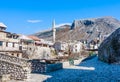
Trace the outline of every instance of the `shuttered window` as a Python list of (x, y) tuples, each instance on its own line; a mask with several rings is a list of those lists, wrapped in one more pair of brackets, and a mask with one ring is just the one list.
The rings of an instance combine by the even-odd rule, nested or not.
[(3, 41), (0, 41), (0, 46), (4, 45), (3, 44)]

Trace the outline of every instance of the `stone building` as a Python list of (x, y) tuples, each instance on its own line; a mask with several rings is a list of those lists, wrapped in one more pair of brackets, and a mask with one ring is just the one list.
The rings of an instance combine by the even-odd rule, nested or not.
[(32, 49), (29, 47), (34, 46), (34, 40), (24, 35), (20, 35), (19, 37), (20, 43), (20, 47), (19, 45), (20, 49), (20, 50), (24, 51), (28, 49)]
[(0, 23), (0, 53), (2, 53), (14, 56), (22, 58), (20, 57), (22, 57), (22, 53), (19, 49), (19, 38), (18, 40), (19, 35), (14, 33), (7, 32), (5, 31), (7, 27), (7, 26), (2, 23)]
[(71, 51), (72, 49), (72, 53), (80, 53), (82, 49), (82, 45), (84, 45), (80, 42), (77, 42), (73, 43), (73, 44), (71, 48), (72, 48)]
[(2, 23), (0, 23), (0, 53), (11, 55), (16, 57), (25, 58), (35, 59), (38, 58), (40, 59), (45, 58), (49, 58), (50, 54), (51, 56), (51, 51), (53, 44), (52, 42), (46, 41), (35, 36), (27, 36), (19, 34), (12, 33), (10, 32), (6, 32), (6, 30), (7, 26), (6, 26)]
[(60, 56), (64, 55), (65, 52), (68, 52), (68, 43), (64, 42), (55, 42), (54, 47), (58, 55)]
[(50, 48), (51, 44), (50, 46), (49, 42), (42, 40), (44, 39), (39, 39), (38, 37), (31, 35), (33, 36), (29, 35), (31, 36), (20, 35), (19, 40), (20, 38), (20, 48), (22, 51), (24, 56), (30, 59), (42, 59), (49, 58), (51, 54), (51, 46)]
[(63, 55), (68, 54), (69, 51), (74, 54), (75, 53), (80, 53), (82, 49), (83, 44), (81, 42), (77, 41), (72, 41), (74, 42), (56, 42), (54, 45), (55, 50), (57, 51), (58, 55), (61, 54)]
[(67, 50), (68, 44), (69, 43), (63, 42), (55, 42), (54, 47), (55, 49), (59, 51), (63, 51)]

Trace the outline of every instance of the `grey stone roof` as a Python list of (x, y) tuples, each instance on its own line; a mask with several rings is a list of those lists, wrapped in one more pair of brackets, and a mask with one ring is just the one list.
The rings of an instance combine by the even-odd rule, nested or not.
[(0, 23), (0, 27), (2, 27), (6, 28), (7, 26), (1, 22)]

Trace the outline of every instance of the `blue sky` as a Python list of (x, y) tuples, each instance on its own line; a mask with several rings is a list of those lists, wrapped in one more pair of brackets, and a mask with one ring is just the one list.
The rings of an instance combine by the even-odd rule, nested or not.
[(71, 23), (74, 21), (72, 20), (78, 19), (93, 18), (107, 16), (112, 16), (120, 20), (120, 0), (0, 0), (0, 22), (3, 22), (7, 27), (7, 31), (15, 33), (28, 34), (26, 35), (31, 34), (44, 30), (50, 29), (52, 26), (52, 20), (54, 19), (56, 20), (56, 24), (58, 25), (62, 23)]

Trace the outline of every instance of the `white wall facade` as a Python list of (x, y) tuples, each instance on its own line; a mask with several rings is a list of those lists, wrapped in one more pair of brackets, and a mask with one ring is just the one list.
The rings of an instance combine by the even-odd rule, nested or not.
[(75, 42), (72, 46), (72, 51), (73, 53), (77, 53), (81, 52), (82, 48), (82, 43), (80, 42), (76, 43)]
[(58, 50), (63, 50), (64, 51), (68, 49), (68, 44), (64, 42), (56, 42), (54, 46), (55, 49)]

